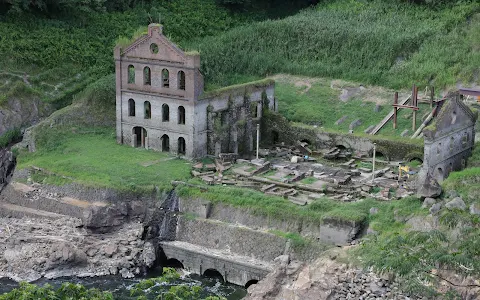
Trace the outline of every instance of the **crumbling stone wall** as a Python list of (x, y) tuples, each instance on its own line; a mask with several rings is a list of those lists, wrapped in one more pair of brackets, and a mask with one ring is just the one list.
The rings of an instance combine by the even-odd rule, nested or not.
[(427, 126), (424, 130), (424, 162), (420, 172), (418, 181), (419, 187), (419, 194), (425, 196), (433, 196), (440, 193), (438, 183), (441, 183), (453, 171), (463, 170), (466, 167), (468, 158), (471, 156), (474, 145), (475, 137), (475, 125), (478, 114), (472, 110), (462, 102), (458, 93), (450, 95), (449, 99), (443, 106), (438, 116), (431, 126)]
[(262, 134), (263, 140), (263, 145), (269, 145), (282, 142), (289, 144), (293, 144), (297, 141), (307, 140), (314, 148), (324, 149), (338, 146), (342, 146), (355, 152), (371, 155), (373, 150), (374, 143), (376, 143), (377, 152), (383, 154), (384, 157), (390, 160), (402, 160), (423, 159), (423, 146), (416, 141), (408, 142), (401, 140), (393, 140), (372, 136), (359, 136), (352, 134), (347, 134), (327, 132), (320, 129), (295, 124), (293, 125), (282, 116), (276, 113), (267, 113), (262, 120), (263, 128)]
[(249, 157), (253, 151), (256, 138), (256, 128), (266, 110), (271, 110), (275, 109), (274, 89), (274, 82), (270, 80), (263, 81), (226, 89), (221, 93), (213, 95), (206, 95), (207, 98), (202, 100), (197, 106), (200, 113), (204, 108), (207, 117), (205, 123), (200, 119), (196, 124), (199, 131), (205, 133), (203, 138), (206, 139), (206, 147), (202, 148), (207, 151), (203, 153), (197, 153), (197, 156), (213, 155), (218, 156), (219, 153), (239, 153)]

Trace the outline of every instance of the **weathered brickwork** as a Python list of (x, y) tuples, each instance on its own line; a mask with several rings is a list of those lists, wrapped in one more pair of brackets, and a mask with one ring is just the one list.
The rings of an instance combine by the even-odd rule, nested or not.
[(265, 106), (275, 111), (277, 106), (274, 97), (274, 81), (267, 80), (229, 87), (216, 91), (204, 92), (204, 81), (200, 69), (200, 53), (185, 53), (162, 34), (162, 25), (152, 24), (148, 26), (148, 34), (144, 35), (126, 47), (116, 46), (114, 53), (116, 68), (116, 128), (117, 142), (133, 146), (169, 152), (190, 157), (202, 157), (208, 155), (217, 155), (222, 152), (232, 152), (248, 155), (252, 152), (256, 133), (256, 125), (260, 120)]

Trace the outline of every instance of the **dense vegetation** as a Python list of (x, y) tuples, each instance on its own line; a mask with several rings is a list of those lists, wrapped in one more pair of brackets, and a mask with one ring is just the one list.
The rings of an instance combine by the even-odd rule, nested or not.
[[(68, 100), (77, 92), (100, 77), (113, 72), (112, 50), (118, 37), (131, 37), (138, 28), (153, 22), (160, 22), (165, 25), (165, 32), (172, 40), (189, 49), (200, 50), (202, 55), (202, 68), (209, 86), (216, 87), (280, 72), (355, 80), (359, 82), (397, 87), (408, 87), (414, 82), (423, 85), (431, 84), (441, 87), (454, 85), (458, 80), (478, 83), (477, 73), (480, 62), (478, 43), (480, 36), (479, 4), (475, 2), (455, 5), (439, 5), (435, 9), (396, 1), (337, 1), (323, 2), (285, 19), (256, 22), (269, 15), (264, 13), (271, 7), (282, 11), (276, 15), (292, 14), (296, 10), (287, 5), (290, 1), (221, 1), (222, 7), (214, 0), (188, 0), (140, 2), (134, 0), (48, 1), (10, 0), (3, 10), (8, 12), (0, 16), (0, 77), (1, 103), (3, 98), (18, 96), (18, 92), (41, 95), (44, 100)], [(301, 1), (299, 7), (310, 5), (309, 1)], [(26, 73), (29, 81), (26, 85), (22, 79)], [(255, 10), (243, 9), (251, 5), (256, 6)]]
[[(169, 268), (163, 268), (163, 273), (160, 277), (143, 280), (133, 286), (130, 291), (130, 299), (144, 300), (148, 299), (169, 300), (182, 300), (186, 299), (193, 300), (225, 300), (224, 297), (208, 294), (200, 286), (193, 284), (178, 284), (179, 274), (175, 269)], [(58, 288), (49, 285), (39, 286), (25, 282), (20, 284), (20, 287), (13, 290), (0, 296), (0, 300), (15, 300), (19, 299), (26, 300), (107, 300), (122, 299), (123, 297), (116, 298), (111, 292), (94, 289), (88, 289), (79, 284), (65, 283)]]
[(357, 1), (337, 1), (327, 5), (322, 4), (285, 19), (260, 22), (235, 28), (223, 34), (202, 39), (189, 43), (189, 47), (201, 50), (203, 62), (202, 67), (207, 79), (224, 84), (228, 83), (228, 75), (233, 69), (235, 73), (264, 76), (281, 72), (285, 73), (348, 79), (360, 82), (395, 87), (405, 87), (414, 82), (421, 85), (433, 84), (438, 87), (452, 86), (459, 80), (469, 81), (478, 80), (474, 75), (480, 61), (478, 42), (480, 34), (479, 16), (471, 17), (480, 11), (480, 4), (476, 3), (457, 5), (436, 10), (414, 5), (380, 1), (365, 2)]

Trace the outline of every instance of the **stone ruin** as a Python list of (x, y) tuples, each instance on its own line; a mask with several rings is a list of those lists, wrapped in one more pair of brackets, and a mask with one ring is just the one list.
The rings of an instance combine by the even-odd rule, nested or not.
[(478, 116), (478, 112), (473, 112), (460, 98), (459, 93), (453, 93), (443, 106), (434, 122), (423, 130), (424, 138), (424, 158), (423, 165), (418, 177), (418, 194), (423, 197), (435, 197), (440, 195), (441, 191), (441, 184), (448, 176), (452, 171), (457, 171), (462, 170), (466, 167), (468, 158), (471, 156), (475, 141), (475, 124)]
[(256, 136), (256, 125), (260, 123), (265, 110), (277, 110), (274, 95), (274, 81), (268, 79), (224, 88), (208, 92), (204, 91), (204, 81), (200, 69), (200, 54), (196, 52), (185, 52), (163, 35), (163, 27), (158, 24), (150, 24), (146, 33), (125, 47), (118, 45), (114, 51), (116, 70), (116, 142), (195, 158), (227, 152), (233, 152), (250, 156), (253, 150)]

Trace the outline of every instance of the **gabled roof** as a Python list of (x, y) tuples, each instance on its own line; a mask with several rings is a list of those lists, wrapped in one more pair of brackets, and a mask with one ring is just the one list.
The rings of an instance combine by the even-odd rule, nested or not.
[[(120, 54), (122, 57), (137, 58), (155, 59), (174, 62), (185, 62), (186, 58), (185, 52), (163, 35), (163, 27), (159, 24), (150, 24), (148, 27), (148, 33), (141, 36), (128, 46), (122, 49)], [(150, 48), (152, 44), (156, 44), (158, 47), (158, 53), (153, 53)]]
[(471, 110), (460, 98), (458, 92), (450, 94), (447, 101), (442, 107), (438, 115), (432, 124), (426, 127), (423, 132), (426, 140), (431, 140), (437, 137), (443, 136), (448, 133), (455, 130), (466, 127), (475, 125), (477, 119), (478, 113)]

